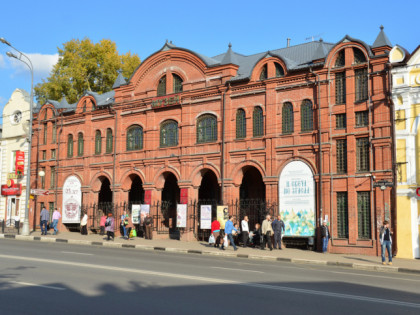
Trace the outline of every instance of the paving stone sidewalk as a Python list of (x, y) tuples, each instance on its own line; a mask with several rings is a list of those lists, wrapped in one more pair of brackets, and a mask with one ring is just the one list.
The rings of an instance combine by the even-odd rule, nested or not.
[(41, 236), (41, 232), (32, 232), (30, 236), (23, 236), (19, 235), (13, 236), (0, 234), (0, 238), (13, 238), (17, 240), (23, 240), (49, 242), (56, 242), (74, 244), (115, 247), (133, 248), (139, 250), (152, 250), (192, 254), (196, 254), (227, 257), (234, 257), (245, 259), (280, 261), (295, 263), (319, 265), (335, 265), (357, 269), (366, 270), (373, 270), (387, 272), (400, 272), (420, 274), (420, 260), (403, 259), (396, 257), (393, 258), (393, 266), (381, 265), (381, 257), (360, 255), (320, 253), (306, 250), (286, 248), (279, 250), (270, 251), (269, 249), (264, 250), (253, 248), (248, 248), (238, 247), (237, 252), (230, 246), (224, 251), (210, 246), (205, 242), (189, 242), (166, 239), (145, 240), (144, 238), (135, 238), (131, 240), (125, 240), (121, 237), (116, 237), (114, 241), (107, 241), (106, 236), (102, 236), (97, 234), (82, 235), (78, 233), (63, 232), (53, 236), (51, 232), (46, 236)]

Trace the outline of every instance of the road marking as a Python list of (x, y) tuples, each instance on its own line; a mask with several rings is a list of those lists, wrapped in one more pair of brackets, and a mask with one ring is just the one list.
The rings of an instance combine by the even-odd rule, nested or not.
[(222, 269), (227, 270), (240, 271), (247, 272), (260, 273), (264, 273), (266, 272), (258, 271), (251, 270), (239, 269), (232, 268), (216, 267), (210, 267), (213, 269)]
[(93, 254), (87, 253), (72, 252), (66, 251), (61, 251), (61, 253), (68, 254), (75, 254), (80, 255), (93, 256)]
[(366, 277), (384, 278), (389, 279), (396, 280), (409, 281), (420, 282), (420, 279), (411, 279), (395, 277), (391, 277), (375, 275), (371, 275), (365, 274), (344, 272), (328, 271), (332, 273), (333, 273), (351, 275), (349, 276), (356, 275)]
[(24, 282), (12, 281), (8, 281), (8, 283), (19, 284), (19, 285), (28, 286), (38, 287), (51, 289), (58, 290), (66, 290), (65, 288), (49, 286), (43, 285), (32, 283)]
[(211, 278), (205, 277), (154, 271), (110, 266), (98, 265), (76, 262), (63, 261), (48, 259), (34, 258), (21, 256), (5, 255), (0, 255), (0, 258), (7, 259), (45, 263), (83, 268), (96, 269), (117, 272), (127, 272), (149, 276), (157, 276), (166, 278), (185, 279), (211, 283), (224, 284), (272, 290), (288, 293), (294, 292), (295, 293), (337, 298), (341, 299), (352, 300), (382, 304), (398, 306), (420, 309), (420, 304), (416, 303), (385, 299), (376, 298), (331, 292), (297, 288), (257, 283), (249, 283), (224, 279)]

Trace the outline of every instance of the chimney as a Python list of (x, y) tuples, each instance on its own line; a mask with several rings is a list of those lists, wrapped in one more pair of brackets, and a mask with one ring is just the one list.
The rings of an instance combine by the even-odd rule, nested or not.
[(292, 39), (288, 38), (287, 39), (287, 47), (290, 47), (290, 40)]

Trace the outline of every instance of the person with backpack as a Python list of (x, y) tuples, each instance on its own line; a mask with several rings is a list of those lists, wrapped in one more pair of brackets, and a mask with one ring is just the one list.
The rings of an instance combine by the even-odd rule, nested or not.
[(385, 260), (385, 249), (387, 250), (388, 254), (388, 265), (392, 265), (392, 235), (393, 233), (389, 227), (389, 221), (385, 220), (383, 223), (383, 225), (380, 230), (380, 233), (379, 238), (380, 236), (381, 252), (382, 264), (384, 265), (386, 264)]
[(109, 214), (108, 212), (108, 217), (105, 222), (105, 228), (107, 235), (107, 240), (108, 242), (111, 238), (112, 237), (113, 242), (114, 240), (114, 233), (115, 221), (111, 212)]

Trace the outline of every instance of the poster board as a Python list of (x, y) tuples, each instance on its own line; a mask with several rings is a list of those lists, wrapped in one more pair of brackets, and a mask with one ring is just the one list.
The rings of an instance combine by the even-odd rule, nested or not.
[(140, 206), (142, 205), (138, 204), (133, 204), (132, 207), (132, 212), (131, 210), (132, 216), (132, 223), (135, 224), (140, 224)]
[(225, 224), (229, 218), (229, 213), (227, 204), (223, 206), (217, 206), (217, 219), (220, 223), (220, 228), (223, 229), (225, 228)]
[(211, 229), (211, 224), (212, 206), (210, 205), (201, 205), (200, 210), (200, 229)]
[(177, 207), (177, 217), (176, 226), (179, 228), (186, 228), (187, 216), (187, 205), (185, 204), (178, 204)]
[(67, 178), (64, 183), (63, 188), (63, 193), (62, 216), (62, 223), (80, 223), (81, 209), (82, 194), (81, 189), (81, 184), (79, 180), (76, 176), (72, 175)]
[(140, 207), (140, 222), (144, 222), (144, 220), (148, 213), (150, 213), (150, 205), (148, 204), (141, 204)]

